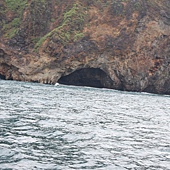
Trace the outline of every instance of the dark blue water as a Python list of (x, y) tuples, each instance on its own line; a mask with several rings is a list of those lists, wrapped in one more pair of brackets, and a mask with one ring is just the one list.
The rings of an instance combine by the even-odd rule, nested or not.
[(170, 170), (170, 97), (143, 93), (135, 93), (121, 92), (112, 90), (67, 86), (55, 86), (0, 80), (0, 169), (29, 170), (33, 169), (76, 170), (84, 169), (91, 170), (132, 170)]

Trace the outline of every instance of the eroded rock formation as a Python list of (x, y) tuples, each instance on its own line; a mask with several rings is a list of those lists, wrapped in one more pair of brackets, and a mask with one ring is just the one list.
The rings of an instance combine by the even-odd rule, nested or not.
[(98, 68), (85, 68), (77, 70), (69, 75), (63, 76), (58, 80), (58, 83), (68, 85), (86, 86), (102, 88), (112, 88), (113, 86), (113, 82), (111, 78), (102, 70)]
[(88, 85), (98, 87), (103, 87), (131, 91), (141, 91), (165, 94), (170, 94), (170, 4), (169, 0), (101, 0), (50, 0), (18, 0), (15, 2), (2, 0), (0, 4), (0, 79), (7, 79), (54, 84), (59, 81), (69, 85), (71, 83), (79, 85)]

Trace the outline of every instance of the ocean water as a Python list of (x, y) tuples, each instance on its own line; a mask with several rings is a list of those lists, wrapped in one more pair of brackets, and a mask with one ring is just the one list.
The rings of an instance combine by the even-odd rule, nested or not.
[(141, 93), (123, 92), (106, 89), (100, 89), (84, 87), (64, 86), (62, 85), (56, 86), (31, 83), (0, 80), (0, 169), (5, 170), (30, 170), (34, 169), (63, 170), (83, 170), (81, 169), (91, 170), (170, 170), (170, 96)]

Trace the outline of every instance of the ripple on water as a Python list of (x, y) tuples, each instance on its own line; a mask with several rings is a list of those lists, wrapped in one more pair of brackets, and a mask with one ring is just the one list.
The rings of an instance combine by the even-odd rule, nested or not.
[(0, 81), (0, 169), (70, 169), (81, 169), (120, 170), (133, 169), (166, 170), (170, 169), (170, 96), (153, 95), (145, 93), (130, 93), (104, 89), (86, 88), (70, 86), (53, 86), (20, 82), (8, 81)]

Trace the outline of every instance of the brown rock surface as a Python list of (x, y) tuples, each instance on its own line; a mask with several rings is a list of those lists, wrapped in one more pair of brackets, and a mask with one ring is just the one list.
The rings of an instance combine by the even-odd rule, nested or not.
[(25, 0), (16, 8), (5, 1), (0, 2), (0, 78), (5, 79), (28, 81), (52, 84), (59, 82), (67, 84), (84, 85), (88, 85), (98, 87), (103, 87), (131, 91), (140, 91), (165, 94), (170, 94), (170, 4), (169, 0), (101, 0), (97, 1), (89, 0), (50, 0)]

